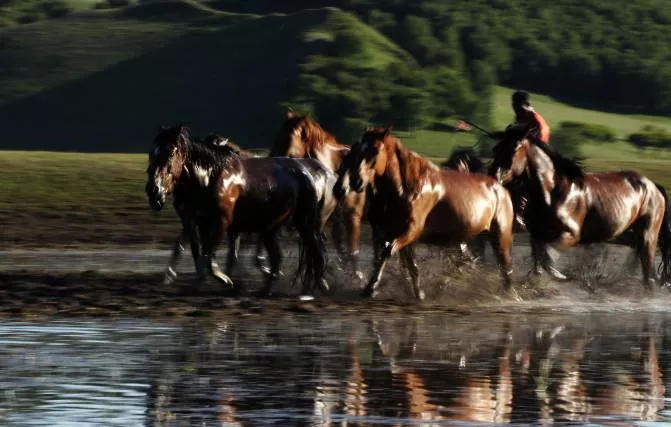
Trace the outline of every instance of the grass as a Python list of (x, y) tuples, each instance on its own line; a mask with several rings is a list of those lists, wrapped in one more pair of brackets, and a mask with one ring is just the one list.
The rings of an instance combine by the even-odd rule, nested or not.
[[(533, 107), (541, 114), (551, 127), (557, 127), (561, 121), (577, 121), (603, 125), (613, 129), (620, 138), (624, 138), (628, 135), (638, 131), (645, 125), (654, 125), (662, 128), (671, 133), (671, 118), (666, 117), (617, 114), (580, 108), (556, 101), (550, 97), (536, 94), (532, 94), (531, 99)], [(502, 87), (496, 87), (493, 117), (494, 123), (498, 128), (503, 128), (513, 120), (513, 115), (510, 100), (513, 89)]]

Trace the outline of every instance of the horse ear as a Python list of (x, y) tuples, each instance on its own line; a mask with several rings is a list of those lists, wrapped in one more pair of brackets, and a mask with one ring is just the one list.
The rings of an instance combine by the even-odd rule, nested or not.
[(164, 125), (159, 125), (157, 132), (161, 132), (167, 130), (168, 128)]
[(392, 125), (388, 125), (384, 132), (384, 137), (386, 137), (391, 136), (392, 130)]
[(295, 113), (292, 108), (288, 108), (285, 114), (286, 118), (286, 119), (290, 119), (294, 117), (295, 117)]

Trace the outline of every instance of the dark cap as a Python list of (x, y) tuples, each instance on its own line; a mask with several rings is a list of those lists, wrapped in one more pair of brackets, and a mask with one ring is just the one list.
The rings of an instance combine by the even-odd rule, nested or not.
[(513, 93), (512, 98), (512, 102), (517, 104), (526, 105), (530, 104), (530, 96), (528, 92), (523, 90), (518, 90)]

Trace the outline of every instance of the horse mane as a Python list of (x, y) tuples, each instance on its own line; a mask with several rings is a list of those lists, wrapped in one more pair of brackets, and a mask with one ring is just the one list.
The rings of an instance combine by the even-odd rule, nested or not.
[(504, 131), (504, 137), (511, 141), (520, 141), (525, 138), (532, 144), (538, 148), (550, 158), (555, 168), (555, 173), (568, 179), (580, 181), (584, 178), (585, 174), (582, 166), (576, 161), (568, 158), (564, 156), (551, 146), (528, 134), (528, 129), (522, 128), (511, 128)]
[(481, 159), (478, 157), (474, 149), (470, 147), (462, 147), (454, 150), (448, 159), (440, 164), (441, 167), (446, 167), (452, 169), (456, 169), (459, 161), (463, 161), (467, 164), (470, 173), (484, 172), (485, 166)]
[(572, 181), (580, 181), (584, 179), (585, 173), (581, 164), (577, 161), (564, 156), (547, 144), (533, 137), (528, 137), (529, 141), (550, 157), (553, 163), (556, 173)]
[(291, 113), (285, 120), (283, 128), (282, 136), (300, 130), (303, 142), (306, 146), (306, 150), (315, 152), (320, 150), (326, 145), (345, 148), (342, 144), (339, 144), (335, 136), (324, 129), (308, 115), (299, 116)]
[[(437, 168), (434, 164), (427, 159), (403, 146), (400, 140), (394, 136), (388, 133), (386, 129), (378, 128), (369, 128), (364, 134), (376, 139), (382, 139), (388, 153), (393, 153), (398, 161), (399, 167), (400, 183), (405, 194), (411, 199), (420, 194), (423, 183), (421, 178), (428, 172)], [(388, 156), (387, 163), (389, 165), (390, 159)]]
[(211, 168), (217, 170), (228, 168), (235, 159), (239, 159), (239, 156), (234, 152), (228, 149), (226, 152), (218, 150), (212, 146), (192, 137), (189, 128), (181, 124), (174, 128), (168, 129), (168, 131), (173, 131), (176, 127), (177, 136), (176, 140), (178, 146), (182, 146), (185, 154), (185, 163), (192, 163), (205, 168)]

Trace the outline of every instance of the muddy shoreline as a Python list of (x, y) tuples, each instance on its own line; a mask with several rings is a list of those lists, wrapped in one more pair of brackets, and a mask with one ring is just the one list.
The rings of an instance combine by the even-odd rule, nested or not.
[[(515, 295), (504, 292), (489, 248), (484, 261), (476, 264), (456, 263), (451, 252), (420, 244), (417, 252), (420, 274), (427, 299), (419, 304), (412, 298), (405, 271), (401, 269), (398, 259), (393, 259), (385, 272), (380, 297), (375, 300), (362, 300), (358, 295), (365, 284), (337, 262), (337, 256), (331, 250), (326, 278), (333, 289), (328, 295), (317, 294), (313, 301), (299, 301), (299, 286), (292, 286), (296, 248), (289, 244), (282, 245), (285, 258), (282, 268), (285, 274), (276, 284), (274, 298), (258, 299), (253, 292), (262, 286), (263, 275), (253, 265), (254, 248), (252, 244), (242, 248), (239, 266), (232, 279), (243, 286), (246, 292), (235, 298), (211, 278), (202, 289), (196, 289), (193, 263), (187, 249), (178, 265), (179, 279), (171, 285), (163, 285), (163, 274), (170, 252), (167, 248), (139, 250), (126, 246), (104, 249), (53, 249), (0, 251), (0, 316), (112, 316), (157, 317), (262, 316), (283, 312), (319, 315), (324, 312), (406, 313), (415, 314), (434, 312), (511, 312), (541, 310), (655, 310), (668, 307), (671, 297), (667, 289), (658, 289), (651, 295), (642, 288), (637, 266), (629, 267), (630, 250), (609, 245), (606, 249), (578, 249), (562, 254), (558, 264), (565, 273), (571, 273), (571, 280), (560, 282), (527, 274), (530, 268), (529, 247), (516, 242), (513, 254)], [(371, 271), (370, 247), (363, 247), (361, 253), (360, 265), (366, 279)], [(218, 256), (219, 262), (224, 262), (224, 250)], [(592, 290), (585, 286), (586, 278), (592, 283)]]

